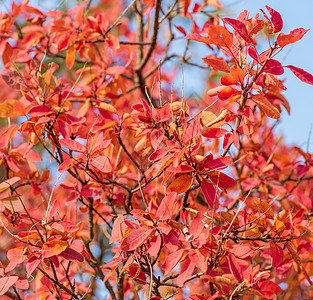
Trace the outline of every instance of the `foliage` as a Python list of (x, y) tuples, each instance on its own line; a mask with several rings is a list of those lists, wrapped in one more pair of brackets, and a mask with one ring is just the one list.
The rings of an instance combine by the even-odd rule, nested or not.
[[(1, 247), (0, 294), (3, 299), (171, 299), (300, 299), (311, 299), (313, 268), (312, 204), (313, 192), (312, 155), (295, 146), (289, 147), (273, 130), (280, 118), (282, 109), (291, 110), (284, 96), (284, 72), (287, 67), (303, 82), (313, 84), (312, 74), (292, 65), (282, 66), (276, 55), (303, 37), (308, 30), (301, 28), (283, 34), (283, 21), (279, 13), (268, 6), (253, 18), (245, 10), (235, 19), (218, 17), (222, 5), (216, 0), (192, 4), (188, 1), (134, 0), (130, 2), (101, 0), (93, 5), (89, 0), (68, 8), (62, 2), (58, 9), (44, 12), (24, 1), (20, 4), (13, 3), (9, 12), (0, 14), (1, 24), (0, 52), (4, 68), (1, 72), (0, 109), (2, 128), (0, 139), (1, 162), (0, 209)], [(179, 69), (169, 63), (207, 70), (207, 91), (199, 100), (184, 96), (171, 87)], [(191, 49), (204, 44), (207, 55), (200, 64), (190, 57)], [(259, 43), (265, 35), (268, 48), (261, 53)]]

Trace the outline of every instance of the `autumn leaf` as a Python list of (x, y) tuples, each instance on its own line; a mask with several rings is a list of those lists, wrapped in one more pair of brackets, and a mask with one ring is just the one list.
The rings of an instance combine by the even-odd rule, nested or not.
[(310, 29), (306, 30), (302, 28), (298, 28), (293, 30), (288, 34), (286, 35), (282, 33), (281, 33), (278, 35), (276, 40), (278, 45), (282, 48), (289, 44), (295, 43), (296, 42), (300, 40)]
[(69, 70), (74, 66), (76, 55), (76, 50), (77, 46), (75, 44), (71, 46), (68, 50), (66, 56), (66, 65)]
[(60, 240), (54, 239), (56, 240), (47, 241), (47, 242), (43, 244), (42, 251), (42, 255), (44, 258), (48, 258), (52, 256), (58, 255), (64, 251), (68, 246), (68, 245), (67, 241)]
[(228, 64), (223, 60), (222, 59), (212, 58), (211, 56), (207, 56), (202, 58), (203, 61), (214, 69), (224, 72), (228, 73), (230, 72), (230, 68)]
[[(278, 119), (280, 118), (280, 114), (279, 110), (270, 103), (266, 97), (261, 95), (262, 94), (255, 94), (257, 95), (252, 95), (252, 98), (251, 98), (264, 113), (267, 116), (274, 119)], [(312, 83), (313, 85), (313, 80)]]
[(302, 81), (308, 84), (313, 85), (313, 76), (309, 73), (300, 68), (290, 65), (286, 66), (288, 68), (293, 72), (296, 77), (297, 77)]
[(210, 38), (211, 42), (215, 44), (215, 45), (222, 46), (229, 48), (232, 46), (233, 40), (233, 36), (231, 32), (230, 32), (225, 28), (219, 25), (211, 25), (208, 29), (208, 37)]
[(4, 295), (9, 289), (10, 287), (16, 283), (19, 277), (17, 276), (6, 276), (8, 277), (4, 277), (0, 278), (0, 295)]
[(19, 177), (13, 177), (9, 179), (0, 183), (0, 193), (4, 191), (17, 182), (22, 178)]
[(178, 194), (180, 194), (186, 192), (190, 187), (193, 181), (193, 176), (192, 176), (188, 174), (183, 174), (175, 179), (167, 188), (167, 192), (169, 193), (171, 192), (175, 192)]
[(124, 239), (121, 244), (121, 249), (125, 251), (132, 251), (139, 247), (140, 246), (145, 242), (146, 242), (154, 230), (154, 228), (146, 227), (141, 227), (139, 228), (131, 231)]

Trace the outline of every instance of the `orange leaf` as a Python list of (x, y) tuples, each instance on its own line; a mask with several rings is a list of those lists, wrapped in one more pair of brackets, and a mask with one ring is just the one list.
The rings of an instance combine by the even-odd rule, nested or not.
[(72, 69), (73, 66), (75, 62), (76, 54), (76, 47), (78, 46), (75, 45), (71, 46), (68, 50), (68, 51), (66, 55), (66, 65), (68, 69)]
[(228, 64), (224, 61), (220, 59), (209, 57), (211, 56), (207, 56), (207, 57), (202, 58), (203, 61), (210, 66), (215, 69), (220, 71), (228, 73), (230, 72), (230, 68)]
[(184, 174), (175, 179), (168, 187), (167, 189), (167, 193), (171, 192), (175, 192), (178, 194), (179, 194), (183, 193), (189, 189), (192, 183), (193, 179), (192, 175)]
[(25, 114), (25, 109), (23, 104), (17, 100), (11, 99), (9, 99), (0, 104), (0, 118), (3, 118), (17, 116), (24, 116)]
[(43, 252), (42, 255), (44, 258), (52, 257), (51, 256), (57, 255), (63, 252), (68, 246), (68, 245), (67, 241), (60, 240), (54, 239), (56, 240), (52, 240), (45, 243), (42, 248)]
[(260, 94), (256, 94), (258, 95), (252, 95), (252, 99), (257, 105), (264, 113), (267, 116), (274, 119), (278, 119), (280, 118), (280, 114), (279, 110), (270, 103), (267, 98)]
[(211, 44), (212, 43), (218, 46), (223, 46), (229, 48), (232, 46), (233, 42), (233, 34), (230, 32), (225, 28), (219, 25), (210, 25), (208, 29), (208, 36), (211, 40)]

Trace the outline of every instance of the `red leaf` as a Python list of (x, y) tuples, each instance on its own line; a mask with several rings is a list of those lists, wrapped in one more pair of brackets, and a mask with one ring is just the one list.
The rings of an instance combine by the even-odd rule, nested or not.
[(9, 277), (4, 277), (0, 278), (0, 295), (4, 295), (9, 289), (18, 279), (20, 277), (16, 276), (7, 276)]
[(164, 272), (164, 276), (167, 276), (176, 266), (185, 256), (184, 254), (184, 250), (182, 249), (179, 250), (168, 255), (165, 260), (161, 268)]
[(249, 35), (246, 28), (245, 24), (238, 20), (229, 18), (224, 18), (223, 20), (234, 28), (243, 39), (249, 44), (254, 44), (254, 42), (252, 38)]
[(195, 171), (196, 170), (192, 167), (188, 165), (179, 165), (176, 167), (175, 168), (172, 164), (167, 170), (168, 172), (177, 173), (182, 173)]
[(238, 281), (239, 282), (241, 282), (243, 278), (242, 270), (241, 269), (240, 265), (237, 260), (238, 260), (231, 252), (228, 256), (228, 260), (230, 269), (232, 273)]
[(208, 57), (203, 57), (202, 60), (207, 64), (213, 68), (220, 71), (228, 73), (230, 72), (230, 68), (228, 64), (223, 60), (221, 59), (213, 58), (210, 56), (206, 56)]
[(19, 248), (14, 248), (9, 250), (8, 249), (7, 256), (11, 263), (12, 262), (16, 264), (18, 264), (24, 262), (27, 257), (24, 253), (24, 247), (17, 247)]
[(313, 85), (313, 76), (309, 73), (300, 68), (292, 66), (293, 65), (289, 65), (285, 67), (287, 67), (302, 81), (308, 84), (309, 84)]
[(122, 66), (113, 66), (111, 67), (110, 67), (106, 69), (106, 73), (110, 75), (114, 75), (117, 76), (123, 74), (126, 70), (126, 68)]
[(184, 264), (177, 279), (177, 284), (180, 288), (181, 287), (183, 286), (185, 281), (191, 276), (194, 270), (195, 266), (195, 264), (189, 259), (187, 259), (184, 263)]
[(224, 136), (224, 134), (228, 132), (228, 131), (222, 128), (209, 128), (205, 130), (201, 133), (204, 137), (211, 138), (219, 138), (223, 136)]
[(274, 243), (275, 242), (270, 241), (270, 246), (271, 254), (273, 262), (273, 264), (272, 262), (273, 267), (277, 267), (282, 261), (284, 257), (284, 254), (282, 249), (279, 245)]
[(234, 179), (223, 173), (215, 171), (216, 172), (212, 172), (208, 173), (208, 175), (212, 182), (218, 186), (219, 188), (224, 189), (230, 188), (236, 184), (236, 182)]
[(46, 115), (52, 114), (53, 112), (50, 107), (49, 107), (45, 105), (36, 105), (38, 106), (33, 106), (28, 112), (28, 114), (34, 117), (40, 117)]
[(272, 59), (269, 59), (266, 64), (264, 68), (264, 72), (276, 75), (282, 75), (284, 72), (284, 70), (280, 62), (276, 60)]
[(170, 192), (169, 194), (164, 197), (160, 205), (157, 210), (156, 215), (156, 219), (160, 220), (159, 221), (171, 219), (175, 210), (175, 206), (177, 206), (176, 200), (177, 194), (176, 192)]
[(232, 96), (239, 93), (239, 91), (231, 87), (228, 87), (222, 90), (223, 91), (218, 92), (218, 97), (222, 100), (226, 100), (230, 98)]
[(68, 248), (67, 247), (60, 255), (59, 253), (59, 257), (62, 257), (67, 260), (72, 261), (82, 262), (84, 261), (84, 257), (79, 253), (73, 249), (72, 250), (69, 246)]
[(154, 230), (154, 228), (147, 227), (145, 226), (146, 227), (141, 227), (130, 232), (123, 241), (121, 245), (121, 249), (125, 251), (132, 251), (143, 244), (146, 240), (147, 241), (151, 234)]
[(230, 156), (225, 156), (227, 157), (222, 157), (215, 159), (207, 161), (204, 165), (204, 167), (214, 171), (218, 171), (226, 168), (233, 163), (233, 158)]
[(206, 200), (211, 208), (217, 209), (219, 205), (218, 195), (217, 188), (213, 186), (213, 184), (207, 180), (205, 179), (203, 179), (201, 185), (201, 189), (204, 195)]
[(99, 157), (92, 158), (90, 161), (93, 167), (97, 168), (99, 170), (104, 173), (108, 173), (112, 172), (112, 167), (108, 158), (109, 157), (103, 156), (97, 156)]
[(294, 43), (302, 38), (310, 29), (306, 30), (302, 28), (299, 28), (292, 30), (289, 34), (285, 35), (282, 33), (281, 33), (278, 35), (276, 40), (278, 45), (282, 48), (289, 44)]
[(257, 290), (267, 299), (271, 299), (276, 295), (280, 295), (281, 292), (281, 288), (275, 283), (269, 280), (264, 280), (266, 281), (259, 281), (253, 288)]
[(78, 142), (74, 140), (68, 139), (62, 139), (58, 141), (60, 142), (60, 144), (65, 147), (73, 151), (84, 153), (86, 152), (86, 147)]
[(270, 19), (273, 26), (273, 33), (276, 33), (282, 30), (283, 24), (283, 22), (280, 14), (276, 11), (268, 6), (265, 6), (270, 14), (271, 15), (271, 19)]
[(174, 25), (178, 31), (179, 31), (185, 36), (186, 36), (186, 32), (183, 27)]

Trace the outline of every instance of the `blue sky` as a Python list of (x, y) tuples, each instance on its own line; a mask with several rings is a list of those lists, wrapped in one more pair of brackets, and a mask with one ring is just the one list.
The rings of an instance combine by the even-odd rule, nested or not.
[[(313, 0), (301, 0), (297, 1), (291, 0), (270, 0), (266, 1), (262, 0), (240, 0), (235, 4), (230, 6), (230, 10), (236, 15), (246, 8), (254, 16), (261, 8), (265, 9), (265, 4), (276, 10), (280, 13), (284, 22), (283, 32), (288, 33), (293, 29), (301, 27), (305, 29), (312, 28), (302, 39), (288, 48), (284, 49), (280, 58), (283, 59), (283, 65), (293, 65), (302, 68), (313, 75), (312, 49), (313, 51), (313, 20), (312, 16), (313, 10)], [(277, 131), (282, 133), (288, 143), (297, 144), (306, 150), (311, 126), (313, 127), (313, 86), (303, 83), (293, 75), (291, 71), (287, 70), (280, 78), (287, 78), (285, 85), (287, 89), (284, 95), (290, 103), (291, 109), (291, 114), (283, 113), (281, 122)], [(236, 1), (233, 0), (220, 1), (226, 6)], [(313, 151), (313, 132), (310, 144), (310, 150)]]

